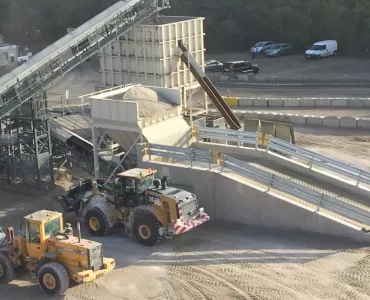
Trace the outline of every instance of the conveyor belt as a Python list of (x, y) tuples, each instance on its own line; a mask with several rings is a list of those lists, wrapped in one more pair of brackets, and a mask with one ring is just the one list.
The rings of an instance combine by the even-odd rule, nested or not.
[(181, 56), (182, 61), (188, 66), (190, 62), (190, 70), (207, 94), (215, 106), (219, 111), (229, 125), (231, 129), (238, 130), (242, 127), (241, 126), (238, 119), (224, 100), (210, 80), (199, 66), (192, 56), (189, 53), (187, 48), (182, 41), (179, 41), (178, 45), (183, 53)]
[(55, 80), (60, 78), (93, 55), (109, 43), (114, 40), (137, 24), (149, 18), (159, 10), (169, 7), (169, 0), (126, 0), (120, 1), (101, 13), (34, 56), (27, 62), (6, 75), (0, 77), (0, 119), (14, 111), (24, 103), (41, 93), (51, 85)]

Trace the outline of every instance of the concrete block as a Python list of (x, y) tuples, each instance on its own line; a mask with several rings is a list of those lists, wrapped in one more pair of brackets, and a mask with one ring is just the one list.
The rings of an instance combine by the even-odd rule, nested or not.
[(274, 99), (272, 100), (268, 100), (268, 106), (271, 107), (284, 107), (284, 100), (282, 99)]
[(323, 120), (323, 126), (332, 127), (338, 127), (340, 126), (340, 122), (338, 117), (334, 116), (330, 116), (328, 117), (324, 117)]
[(294, 99), (287, 99), (285, 100), (284, 101), (284, 107), (299, 107), (300, 105), (300, 100)]
[(260, 113), (259, 115), (259, 119), (261, 120), (274, 121), (276, 114), (272, 113)]
[(348, 105), (347, 100), (345, 99), (333, 99), (332, 102), (332, 107), (347, 107)]
[(290, 116), (292, 115), (288, 114), (276, 114), (275, 119), (275, 121), (283, 123), (290, 123)]
[(242, 107), (252, 107), (253, 105), (253, 101), (252, 99), (244, 98), (239, 98), (239, 106)]
[(314, 99), (300, 99), (300, 107), (315, 107), (316, 105), (316, 100)]
[[(330, 99), (317, 99), (316, 102), (316, 107), (331, 107), (332, 105), (332, 100)], [(335, 101), (334, 99), (333, 101)]]
[(357, 122), (356, 118), (352, 117), (341, 117), (340, 120), (340, 127), (347, 128), (356, 128), (357, 126)]
[(364, 107), (370, 107), (370, 100), (363, 100), (364, 104)]
[(306, 116), (302, 115), (291, 115), (290, 118), (290, 123), (298, 125), (305, 125), (306, 123)]
[(363, 107), (364, 105), (364, 101), (362, 100), (354, 100), (350, 99), (346, 101), (348, 102), (347, 103), (348, 107)]
[(250, 121), (250, 119), (254, 120), (259, 119), (259, 115), (258, 112), (248, 112), (244, 114), (244, 119), (249, 119)]
[(253, 107), (267, 107), (268, 105), (268, 100), (266, 99), (253, 99)]
[(227, 104), (232, 107), (240, 106), (239, 105), (239, 98), (237, 97), (225, 97), (224, 99)]
[(361, 119), (357, 119), (357, 128), (366, 129), (370, 129), (370, 119), (365, 119), (359, 118)]
[(319, 116), (309, 116), (307, 117), (306, 118), (306, 123), (307, 125), (311, 125), (322, 126), (323, 124), (323, 117)]

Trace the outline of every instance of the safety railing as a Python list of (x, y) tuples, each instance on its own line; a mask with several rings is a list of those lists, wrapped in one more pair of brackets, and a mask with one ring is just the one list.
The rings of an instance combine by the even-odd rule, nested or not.
[(170, 158), (180, 162), (189, 162), (192, 168), (195, 162), (208, 163), (210, 169), (214, 169), (223, 173), (233, 173), (259, 184), (263, 185), (267, 191), (273, 190), (277, 193), (281, 193), (295, 200), (302, 200), (318, 211), (324, 210), (330, 212), (347, 221), (363, 227), (365, 229), (370, 227), (370, 210), (345, 198), (342, 198), (333, 194), (329, 194), (298, 182), (291, 178), (255, 167), (247, 163), (229, 156), (218, 153), (213, 153), (210, 151), (199, 150), (190, 148), (183, 148), (153, 144), (147, 144), (145, 150), (149, 157), (149, 161), (152, 161), (153, 156), (157, 156), (165, 158)]
[(256, 148), (258, 147), (258, 135), (256, 132), (252, 132), (240, 131), (224, 129), (205, 127), (199, 127), (197, 125), (195, 129), (197, 141), (201, 139), (207, 139), (227, 142), (228, 143), (233, 142), (231, 143), (236, 143), (238, 147), (242, 147), (246, 145), (250, 145)]
[(297, 158), (304, 161), (308, 163), (311, 169), (315, 165), (319, 167), (336, 173), (343, 176), (356, 180), (357, 186), (361, 183), (370, 184), (370, 172), (361, 169), (339, 161), (330, 158), (317, 153), (295, 145), (289, 143), (271, 136), (270, 135), (267, 147), (267, 151), (275, 150), (278, 154), (282, 154), (291, 158)]
[(214, 160), (211, 151), (200, 150), (192, 148), (184, 148), (169, 146), (154, 144), (147, 144), (146, 148), (146, 152), (149, 157), (149, 162), (155, 156), (172, 159), (179, 161), (186, 162), (190, 162), (191, 167), (193, 167), (194, 162), (204, 163), (208, 163), (208, 168), (211, 169), (211, 165)]
[(317, 153), (296, 145), (294, 145), (283, 140), (267, 135), (262, 139), (262, 134), (242, 131), (237, 131), (226, 129), (221, 129), (205, 127), (200, 127), (196, 126), (194, 131), (196, 135), (197, 141), (203, 140), (208, 141), (212, 140), (212, 142), (221, 141), (233, 143), (238, 147), (251, 147), (251, 146), (257, 150), (262, 143), (267, 148), (267, 152), (275, 152), (275, 154), (290, 158), (300, 159), (308, 164), (311, 169), (315, 165), (321, 169), (327, 170), (356, 181), (356, 186), (359, 186), (360, 183), (370, 185), (370, 172), (364, 170), (359, 168), (342, 162)]

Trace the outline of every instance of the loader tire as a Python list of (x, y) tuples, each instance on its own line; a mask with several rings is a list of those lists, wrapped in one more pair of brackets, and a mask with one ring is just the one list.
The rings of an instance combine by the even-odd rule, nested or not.
[(146, 215), (141, 216), (136, 220), (135, 221), (134, 230), (134, 234), (137, 239), (139, 243), (145, 246), (152, 246), (159, 242), (160, 242), (161, 238), (159, 234), (159, 223), (154, 216), (150, 214), (146, 214)]
[(51, 262), (42, 266), (38, 272), (37, 277), (39, 284), (41, 288), (46, 294), (51, 295), (63, 295), (69, 287), (70, 281), (69, 275), (66, 270), (61, 264), (55, 262)]
[(106, 216), (105, 215), (99, 208), (95, 207), (88, 211), (85, 216), (85, 223), (89, 231), (92, 235), (99, 236), (104, 236), (108, 234), (109, 227), (109, 223)]
[(5, 253), (0, 252), (0, 284), (7, 284), (12, 281), (15, 277), (15, 270), (14, 266), (12, 262)]

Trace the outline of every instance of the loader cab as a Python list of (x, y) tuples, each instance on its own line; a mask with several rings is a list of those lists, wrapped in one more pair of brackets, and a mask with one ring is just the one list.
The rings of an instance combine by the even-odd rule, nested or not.
[(150, 169), (146, 169), (134, 168), (119, 174), (116, 180), (114, 189), (116, 206), (135, 207), (139, 205), (147, 204), (146, 192), (149, 187), (153, 185), (154, 179), (154, 174), (157, 172)]
[(24, 223), (23, 227), (25, 231), (26, 245), (26, 250), (29, 257), (38, 259), (43, 256), (47, 249), (47, 239), (63, 229), (63, 223), (62, 214), (58, 212), (46, 211), (47, 210), (42, 210), (29, 215), (24, 218)]

